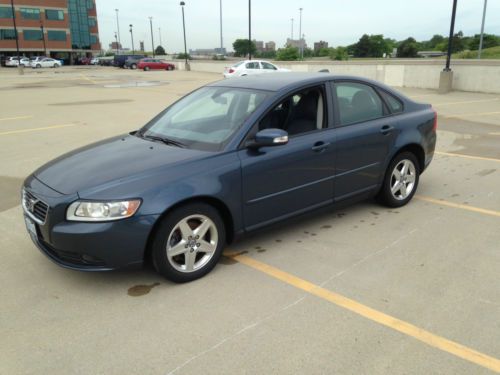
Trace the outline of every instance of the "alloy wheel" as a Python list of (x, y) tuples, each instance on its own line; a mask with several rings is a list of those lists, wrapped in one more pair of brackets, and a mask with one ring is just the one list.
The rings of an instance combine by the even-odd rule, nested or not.
[(218, 233), (216, 225), (211, 219), (204, 215), (197, 214), (186, 217), (178, 222), (170, 233), (167, 241), (166, 250), (167, 258), (171, 266), (180, 272), (189, 273), (196, 271), (204, 267), (210, 260), (213, 256), (217, 248), (218, 242)]
[(412, 161), (407, 159), (403, 159), (396, 165), (391, 175), (390, 187), (392, 196), (397, 200), (403, 200), (407, 198), (412, 192), (415, 187), (416, 175), (416, 170), (415, 166)]

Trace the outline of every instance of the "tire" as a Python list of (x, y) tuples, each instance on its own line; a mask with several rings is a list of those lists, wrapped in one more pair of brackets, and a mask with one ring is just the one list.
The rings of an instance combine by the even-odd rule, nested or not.
[(134, 70), (137, 69), (137, 65), (135, 64), (133, 64), (129, 67)]
[(169, 71), (171, 71), (175, 69), (171, 66), (168, 66), (167, 69)]
[(58, 68), (58, 64), (54, 64), (53, 68)]
[(144, 66), (144, 71), (149, 71), (150, 69), (150, 68), (146, 66), (145, 68)]
[[(174, 210), (162, 219), (154, 235), (151, 246), (153, 262), (157, 272), (169, 280), (179, 283), (188, 282), (202, 277), (208, 273), (214, 268), (221, 256), (224, 246), (226, 237), (224, 224), (218, 212), (214, 207), (201, 202), (184, 205)], [(197, 234), (200, 229), (205, 233)], [(172, 255), (172, 251), (177, 252)]]
[(41, 68), (41, 66), (42, 65), (38, 64), (37, 63), (36, 68)]
[[(405, 205), (411, 200), (417, 189), (419, 181), (420, 169), (418, 161), (415, 155), (410, 152), (403, 152), (395, 156), (391, 163), (390, 163), (385, 175), (383, 184), (377, 198), (381, 203), (389, 207), (400, 207)], [(405, 175), (400, 175), (402, 171)]]

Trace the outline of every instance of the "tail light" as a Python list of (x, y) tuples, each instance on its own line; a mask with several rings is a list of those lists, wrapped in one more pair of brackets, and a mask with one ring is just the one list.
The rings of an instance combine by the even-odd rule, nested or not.
[(437, 114), (436, 110), (433, 109), (434, 115), (433, 127), (433, 131), (436, 132), (437, 130)]
[(234, 69), (230, 68), (228, 72), (230, 73), (234, 73), (236, 71)]

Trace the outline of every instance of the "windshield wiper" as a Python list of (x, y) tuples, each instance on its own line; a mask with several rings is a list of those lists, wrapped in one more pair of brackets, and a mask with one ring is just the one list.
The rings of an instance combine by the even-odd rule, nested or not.
[(148, 139), (154, 141), (161, 142), (168, 145), (172, 145), (178, 147), (185, 148), (186, 146), (187, 145), (179, 141), (164, 137), (149, 135), (142, 134), (138, 134), (141, 138)]

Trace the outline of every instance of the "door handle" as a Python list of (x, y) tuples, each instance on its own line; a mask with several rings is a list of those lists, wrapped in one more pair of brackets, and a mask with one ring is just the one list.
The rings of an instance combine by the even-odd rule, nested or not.
[(393, 130), (394, 130), (394, 127), (389, 125), (384, 125), (380, 130), (380, 131), (383, 135), (387, 135), (388, 134)]
[(320, 152), (325, 150), (326, 149), (330, 146), (330, 144), (329, 142), (325, 142), (319, 141), (321, 142), (317, 142), (311, 147), (312, 151), (316, 152)]

